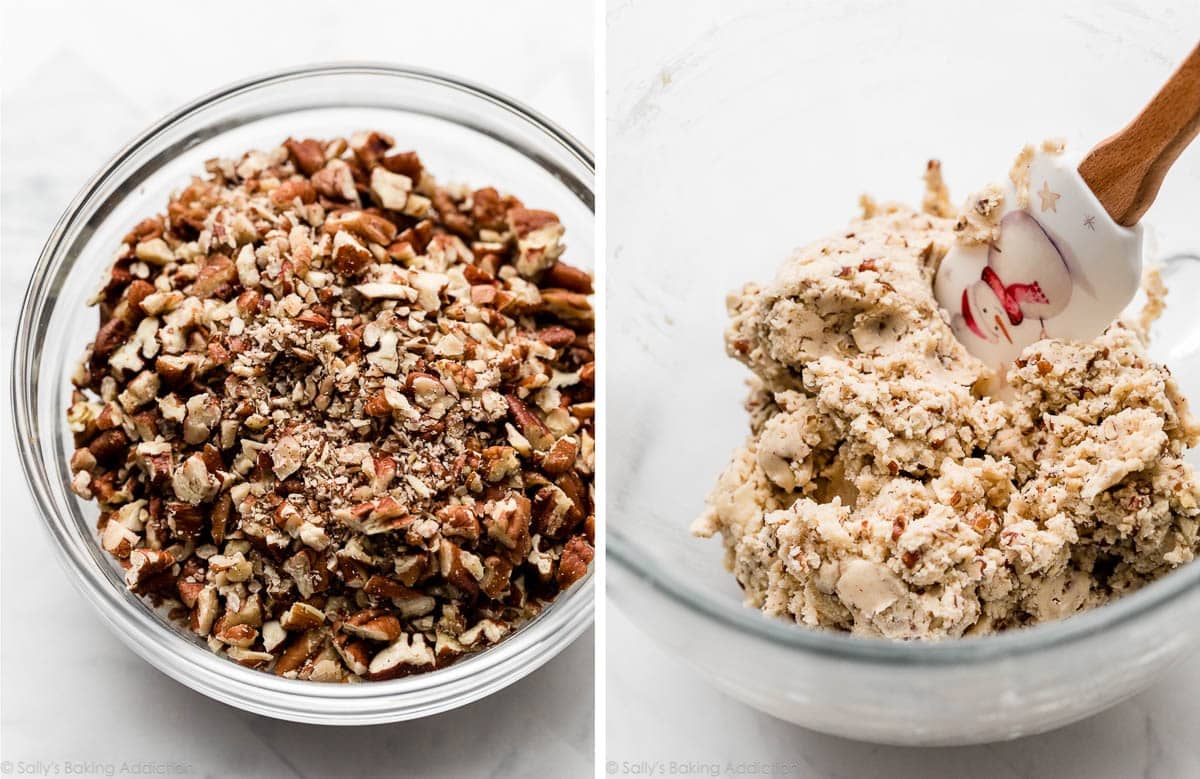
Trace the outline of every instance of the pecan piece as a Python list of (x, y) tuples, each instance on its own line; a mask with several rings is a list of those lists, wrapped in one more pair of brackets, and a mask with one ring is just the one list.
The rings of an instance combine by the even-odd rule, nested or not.
[(232, 499), (229, 493), (225, 492), (220, 495), (210, 515), (210, 534), (215, 544), (222, 544), (226, 535), (234, 530), (233, 524), (234, 516)]
[(490, 482), (498, 482), (520, 471), (520, 461), (516, 450), (510, 446), (494, 446), (484, 449), (481, 455), (481, 469), (483, 477)]
[(343, 623), (341, 629), (346, 632), (368, 640), (390, 642), (395, 640), (401, 635), (401, 626), (399, 621), (395, 616), (383, 614), (377, 610), (365, 610), (357, 613)]
[(316, 201), (317, 193), (311, 182), (304, 180), (289, 180), (272, 190), (270, 196), (271, 200), (278, 205), (292, 204), (297, 198), (304, 204), (310, 204)]
[(125, 343), (131, 333), (131, 328), (124, 320), (117, 318), (112, 318), (102, 325), (93, 343), (92, 354), (94, 360), (102, 360), (112, 355), (119, 347)]
[(539, 332), (538, 337), (541, 342), (556, 349), (561, 349), (570, 345), (574, 342), (576, 335), (574, 331), (566, 327), (559, 325), (552, 325)]
[(125, 581), (130, 590), (137, 592), (145, 590), (148, 582), (152, 581), (154, 577), (170, 568), (176, 560), (170, 551), (165, 550), (145, 549), (133, 549), (129, 557), (130, 566), (125, 573)]
[(486, 558), (484, 562), (485, 574), (479, 585), (481, 589), (491, 600), (498, 600), (504, 597), (509, 591), (513, 568), (512, 564), (498, 556), (493, 555)]
[(423, 170), (422, 164), (417, 153), (413, 151), (392, 153), (383, 158), (382, 165), (390, 172), (406, 176), (415, 184), (419, 184)]
[(380, 214), (367, 211), (348, 211), (331, 216), (327, 221), (323, 229), (334, 234), (341, 231), (349, 232), (360, 240), (386, 246), (396, 237), (397, 229), (395, 224)]
[(396, 143), (390, 135), (375, 131), (363, 133), (357, 133), (351, 138), (350, 145), (356, 157), (364, 168), (369, 169), (379, 164), (384, 158), (387, 151)]
[(369, 677), (373, 680), (385, 680), (432, 668), (436, 661), (432, 649), (426, 645), (424, 637), (420, 634), (403, 636), (373, 657), (368, 668)]
[(563, 436), (557, 440), (541, 459), (541, 467), (549, 475), (558, 475), (566, 472), (574, 466), (579, 447), (578, 439), (573, 436)]
[(467, 546), (471, 546), (480, 539), (480, 525), (473, 512), (470, 508), (460, 505), (443, 506), (436, 514), (442, 526), (442, 533), (444, 537), (458, 539)]
[(590, 330), (594, 325), (594, 312), (585, 294), (557, 288), (541, 289), (541, 303), (544, 310), (571, 326)]
[(336, 272), (345, 275), (356, 275), (364, 271), (373, 260), (373, 256), (350, 232), (340, 231), (335, 234), (333, 245), (333, 267)]
[(188, 503), (170, 501), (166, 503), (167, 523), (170, 530), (178, 536), (196, 538), (201, 534), (204, 524), (204, 515), (199, 507)]
[(325, 614), (319, 609), (307, 603), (299, 602), (292, 604), (289, 608), (279, 619), (282, 628), (288, 631), (305, 631), (322, 626), (325, 620)]
[(508, 393), (505, 397), (508, 404), (510, 414), (525, 437), (536, 450), (543, 451), (549, 448), (554, 442), (554, 438), (543, 421), (518, 398), (514, 395)]
[(237, 271), (233, 262), (230, 258), (222, 254), (216, 254), (209, 257), (200, 270), (195, 281), (188, 289), (188, 294), (201, 298), (214, 296), (217, 291), (237, 278)]
[(523, 495), (513, 492), (504, 499), (493, 503), (484, 521), (489, 538), (512, 552), (508, 559), (519, 561), (527, 554), (531, 544), (530, 527), (532, 517), (531, 510), (531, 502)]
[(561, 589), (566, 589), (584, 576), (594, 556), (594, 550), (582, 536), (572, 536), (564, 546), (556, 575), (556, 581)]
[(280, 655), (274, 668), (274, 674), (281, 676), (295, 676), (310, 658), (314, 656), (322, 647), (324, 643), (324, 636), (320, 630), (313, 629), (307, 631), (294, 639)]
[(547, 269), (540, 280), (541, 286), (561, 288), (573, 292), (588, 295), (594, 293), (592, 275), (583, 270), (564, 263), (560, 260), (556, 262)]
[(307, 176), (312, 176), (325, 166), (325, 154), (320, 142), (314, 139), (297, 140), (289, 138), (283, 143), (288, 151), (291, 160), (301, 172)]
[(358, 204), (359, 198), (352, 172), (344, 160), (335, 159), (328, 162), (325, 167), (313, 174), (311, 182), (315, 190), (322, 196), (330, 200)]
[(115, 428), (103, 431), (88, 445), (87, 449), (93, 456), (96, 462), (105, 466), (110, 466), (124, 460), (130, 440), (122, 428)]

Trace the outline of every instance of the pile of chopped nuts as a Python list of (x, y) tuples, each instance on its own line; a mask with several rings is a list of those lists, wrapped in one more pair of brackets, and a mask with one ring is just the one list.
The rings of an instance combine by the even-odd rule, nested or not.
[(97, 297), (102, 323), (77, 372), (69, 419), (77, 447), (70, 461), (75, 494), (100, 504), (99, 541), (122, 564), (128, 587), (187, 623), (210, 647), (240, 663), (287, 677), (324, 681), (379, 680), (439, 668), (503, 639), (586, 573), (594, 553), (594, 344), (591, 275), (560, 260), (564, 228), (554, 213), (530, 209), (493, 189), (439, 187), (413, 151), (393, 152), (393, 138), (373, 131), (327, 141), (290, 139), (276, 149), (206, 163), (207, 174), (170, 198), (166, 215), (145, 219), (128, 234)]

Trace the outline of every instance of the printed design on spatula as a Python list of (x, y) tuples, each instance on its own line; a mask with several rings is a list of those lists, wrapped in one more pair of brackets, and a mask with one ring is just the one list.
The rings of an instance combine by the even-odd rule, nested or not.
[(966, 287), (961, 295), (960, 312), (953, 316), (952, 327), (957, 337), (965, 340), (967, 333), (991, 343), (999, 343), (1002, 338), (1010, 344), (1014, 342), (1009, 328), (1021, 325), (1026, 319), (1039, 320), (1042, 337), (1047, 337), (1046, 321), (1063, 312), (1069, 303), (1077, 280), (1065, 253), (1040, 222), (1028, 211), (1014, 211), (1001, 218), (999, 239), (989, 245), (986, 265), (981, 271), (980, 280)]

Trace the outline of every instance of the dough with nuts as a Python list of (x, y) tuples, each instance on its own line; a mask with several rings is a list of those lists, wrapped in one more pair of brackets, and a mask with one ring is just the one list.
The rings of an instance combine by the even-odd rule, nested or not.
[(1044, 340), (1031, 345), (1007, 375), (1013, 397), (1002, 401), (982, 394), (993, 373), (957, 341), (931, 291), (938, 264), (955, 238), (956, 220), (935, 162), (930, 165), (923, 211), (864, 200), (864, 214), (843, 231), (794, 252), (768, 286), (748, 285), (728, 298), (727, 352), (752, 370), (749, 437), (719, 478), (693, 531), (703, 537), (722, 534), (728, 563), (753, 607), (806, 625), (894, 639), (932, 639), (991, 633), (1067, 616), (1110, 601), (1191, 561), (1200, 549), (1200, 487), (1183, 453), (1200, 439), (1200, 431), (1168, 370), (1147, 358), (1144, 325), (1118, 321), (1091, 344)]

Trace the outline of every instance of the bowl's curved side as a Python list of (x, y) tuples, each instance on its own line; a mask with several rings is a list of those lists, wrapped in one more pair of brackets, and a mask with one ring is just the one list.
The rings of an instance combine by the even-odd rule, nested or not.
[(683, 608), (672, 597), (619, 563), (608, 568), (608, 589), (612, 599), (646, 634), (724, 692), (768, 714), (814, 730), (854, 739), (905, 746), (978, 744), (1042, 732), (1087, 717), (1144, 689), (1164, 670), (1200, 645), (1200, 589), (1189, 594), (1171, 609), (1152, 612), (1143, 620), (1122, 622), (1090, 640), (1047, 646), (1034, 657), (1002, 655), (977, 663), (901, 665), (798, 650), (736, 626), (712, 620), (697, 609)]
[[(122, 641), (159, 670), (205, 695), (248, 711), (295, 721), (334, 724), (382, 723), (424, 716), (475, 701), (529, 674), (571, 643), (592, 622), (595, 578), (593, 571), (531, 621), (495, 647), (428, 674), (371, 684), (333, 685), (281, 679), (215, 656), (124, 589), (115, 567), (99, 549), (92, 523), (94, 510), (69, 493), (65, 458), (72, 445), (62, 417), (69, 392), (63, 360), (75, 360), (86, 335), (76, 322), (82, 300), (103, 268), (80, 272), (79, 260), (109, 254), (117, 244), (99, 246), (129, 228), (111, 223), (128, 217), (123, 204), (167, 191), (161, 181), (152, 186), (154, 177), (184, 157), (204, 151), (205, 144), (258, 122), (304, 110), (350, 111), (356, 107), (402, 112), (470, 134), (522, 161), (524, 181), (537, 176), (573, 205), (576, 243), (589, 248), (592, 212), (594, 163), (588, 150), (556, 126), (515, 101), (480, 86), (412, 68), (350, 63), (292, 69), (242, 82), (210, 94), (169, 115), (125, 147), (81, 190), (52, 231), (34, 270), (20, 311), (12, 374), (13, 417), (21, 466), (58, 556), (74, 583)], [(161, 199), (146, 207), (161, 210)], [(488, 162), (480, 147), (472, 151)]]

